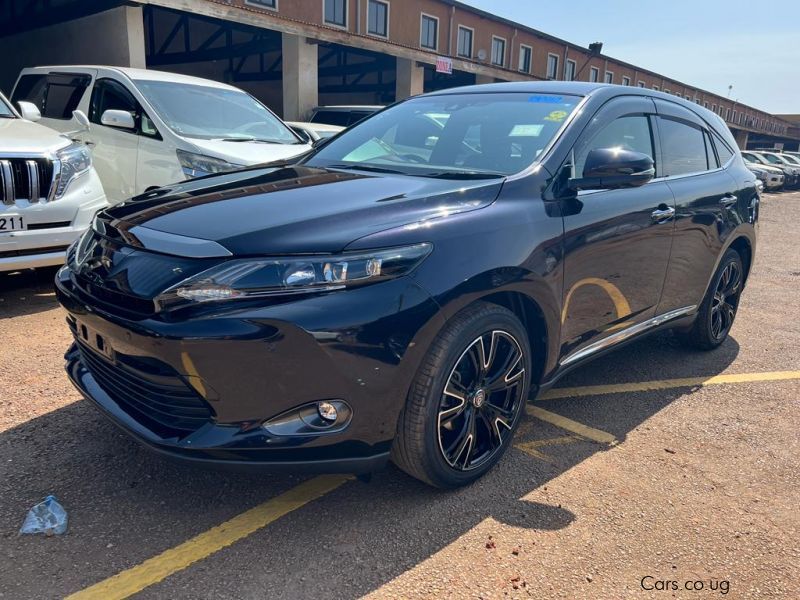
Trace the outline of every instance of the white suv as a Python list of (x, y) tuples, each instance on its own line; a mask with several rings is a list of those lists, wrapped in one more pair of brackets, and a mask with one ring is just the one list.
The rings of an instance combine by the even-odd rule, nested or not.
[(93, 168), (90, 153), (84, 145), (75, 142), (46, 127), (32, 122), (39, 115), (36, 107), (28, 103), (21, 103), (21, 116), (0, 93), (0, 272), (60, 264), (64, 262), (66, 248), (88, 227), (95, 213), (108, 205), (99, 179)]

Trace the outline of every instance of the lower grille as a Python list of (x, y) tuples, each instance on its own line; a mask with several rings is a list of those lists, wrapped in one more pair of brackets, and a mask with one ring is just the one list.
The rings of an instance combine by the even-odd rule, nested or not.
[(165, 438), (184, 437), (208, 423), (214, 416), (211, 407), (167, 365), (155, 360), (139, 359), (135, 357), (118, 358), (114, 364), (84, 343), (75, 331), (81, 361), (101, 388), (129, 415), (151, 431)]
[(52, 184), (54, 170), (52, 161), (46, 158), (27, 158), (22, 157), (0, 159), (0, 201), (7, 205), (13, 205), (19, 200), (26, 200), (30, 202), (37, 202), (48, 199)]

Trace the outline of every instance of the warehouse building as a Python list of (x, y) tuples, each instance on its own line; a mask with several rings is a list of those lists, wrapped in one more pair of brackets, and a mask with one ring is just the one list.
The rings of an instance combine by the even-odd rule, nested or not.
[(598, 43), (586, 48), (452, 0), (129, 0), (0, 0), (0, 89), (9, 92), (21, 68), (49, 64), (107, 64), (157, 69), (194, 75), (227, 82), (247, 90), (289, 120), (302, 119), (317, 104), (384, 104), (423, 92), (472, 83), (547, 79), (595, 81), (649, 88), (686, 98), (716, 112), (727, 122), (741, 147), (773, 145), (797, 149), (800, 132), (790, 121), (643, 68), (604, 55)]

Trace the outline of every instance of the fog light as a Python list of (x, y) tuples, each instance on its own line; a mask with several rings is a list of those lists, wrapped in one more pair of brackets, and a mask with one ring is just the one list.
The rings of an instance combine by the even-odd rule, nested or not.
[(338, 417), (338, 413), (336, 407), (332, 404), (328, 402), (319, 402), (317, 405), (317, 409), (320, 417), (326, 421), (331, 422), (335, 422)]

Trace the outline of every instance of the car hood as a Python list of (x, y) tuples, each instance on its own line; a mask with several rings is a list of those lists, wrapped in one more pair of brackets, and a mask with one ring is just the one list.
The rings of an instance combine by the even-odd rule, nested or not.
[(5, 153), (34, 154), (54, 151), (68, 145), (70, 141), (56, 131), (42, 125), (18, 118), (0, 118), (0, 150)]
[[(495, 200), (502, 185), (502, 179), (459, 181), (395, 175), (377, 175), (299, 166), (252, 169), (203, 178), (156, 190), (106, 210), (99, 218), (105, 228), (117, 230), (129, 243), (153, 250), (186, 256), (259, 255), (338, 252), (361, 237), (400, 226), (418, 224), (487, 206)], [(202, 247), (202, 255), (192, 253)], [(225, 249), (216, 254), (212, 248)]]
[(247, 166), (283, 160), (308, 152), (312, 147), (307, 144), (278, 144), (259, 142), (237, 142), (191, 138), (187, 140), (194, 147), (198, 153), (221, 159), (234, 164)]

